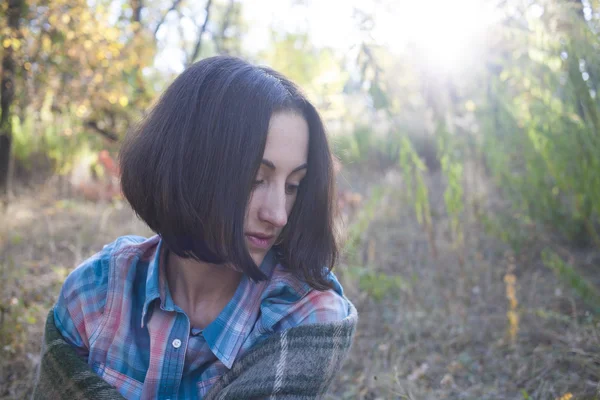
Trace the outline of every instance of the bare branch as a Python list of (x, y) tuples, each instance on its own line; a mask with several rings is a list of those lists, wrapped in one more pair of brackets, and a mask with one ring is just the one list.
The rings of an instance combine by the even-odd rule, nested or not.
[(85, 125), (90, 128), (94, 130), (102, 136), (112, 142), (116, 142), (119, 138), (115, 133), (107, 131), (107, 130), (100, 128), (97, 122), (98, 121), (87, 121)]
[(187, 60), (187, 66), (191, 65), (200, 53), (202, 41), (202, 37), (206, 30), (209, 21), (211, 5), (212, 5), (212, 0), (208, 0), (205, 9), (206, 17), (203, 24), (198, 32), (197, 39), (193, 52)]
[(159, 30), (162, 25), (166, 20), (167, 16), (171, 11), (175, 11), (178, 7), (182, 0), (174, 0), (171, 6), (161, 17), (161, 18), (155, 27), (153, 34), (155, 36), (156, 36)]
[(227, 54), (228, 50), (224, 44), (226, 32), (230, 25), (235, 4), (235, 0), (230, 0), (222, 22), (219, 36), (214, 41), (217, 49), (217, 53), (222, 54)]

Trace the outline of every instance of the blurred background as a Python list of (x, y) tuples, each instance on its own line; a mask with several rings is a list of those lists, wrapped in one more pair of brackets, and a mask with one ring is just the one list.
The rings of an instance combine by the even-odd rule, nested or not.
[(278, 69), (301, 86), (322, 112), (339, 165), (337, 176), (343, 256), (336, 272), (361, 316), (353, 351), (332, 387), (329, 399), (600, 399), (600, 1), (592, 0), (4, 0), (0, 1), (0, 193), (0, 398), (26, 398), (31, 392), (46, 313), (55, 300), (65, 276), (82, 261), (122, 234), (151, 234), (131, 212), (119, 194), (116, 156), (124, 135), (179, 72), (195, 61), (216, 54), (231, 54)]

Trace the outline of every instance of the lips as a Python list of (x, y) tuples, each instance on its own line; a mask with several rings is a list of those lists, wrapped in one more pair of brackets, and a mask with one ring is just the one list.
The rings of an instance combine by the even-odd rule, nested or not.
[(260, 233), (251, 232), (246, 234), (247, 239), (253, 247), (260, 249), (268, 249), (272, 244), (275, 238), (275, 235), (268, 235)]

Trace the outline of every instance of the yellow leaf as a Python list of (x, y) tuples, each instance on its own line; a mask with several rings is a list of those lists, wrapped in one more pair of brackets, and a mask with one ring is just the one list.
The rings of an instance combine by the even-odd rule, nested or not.
[(12, 40), (9, 38), (5, 38), (7, 39), (4, 39), (2, 43), (4, 48), (9, 48), (11, 45)]
[(76, 113), (78, 117), (82, 117), (86, 114), (87, 110), (87, 107), (84, 105), (80, 105), (77, 109)]
[(109, 50), (112, 56), (113, 57), (119, 56), (118, 55), (119, 53), (119, 49), (117, 45), (113, 44), (112, 44), (110, 45), (109, 46)]
[(46, 50), (46, 52), (50, 51), (52, 44), (52, 43), (49, 37), (47, 36), (43, 36), (42, 41), (42, 46), (45, 52)]
[(93, 44), (93, 42), (89, 39), (84, 42), (84, 48), (87, 50), (91, 49)]
[(116, 29), (109, 29), (111, 30), (107, 30), (105, 34), (105, 38), (110, 41), (115, 41), (118, 37), (118, 33)]
[(68, 14), (64, 14), (61, 19), (61, 20), (64, 24), (68, 24), (69, 23), (71, 18), (70, 17)]
[(126, 107), (128, 104), (128, 98), (125, 96), (121, 96), (119, 99), (119, 103), (122, 107)]

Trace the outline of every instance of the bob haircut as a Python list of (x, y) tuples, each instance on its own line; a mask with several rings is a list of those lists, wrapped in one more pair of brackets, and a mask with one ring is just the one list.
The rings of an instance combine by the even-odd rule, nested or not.
[(144, 119), (127, 135), (120, 152), (122, 191), (135, 212), (150, 228), (162, 237), (168, 249), (179, 256), (217, 264), (230, 263), (255, 281), (268, 279), (250, 257), (245, 240), (244, 221), (255, 178), (262, 160), (271, 116), (276, 112), (291, 111), (303, 116), (309, 127), (308, 167), (289, 218), (274, 249), (280, 263), (315, 289), (322, 290), (330, 287), (325, 275), (334, 267), (338, 253), (334, 231), (334, 185), (332, 159), (322, 120), (315, 108), (291, 81), (270, 68), (255, 66), (235, 57), (217, 56), (198, 61), (180, 74), (166, 90)]

